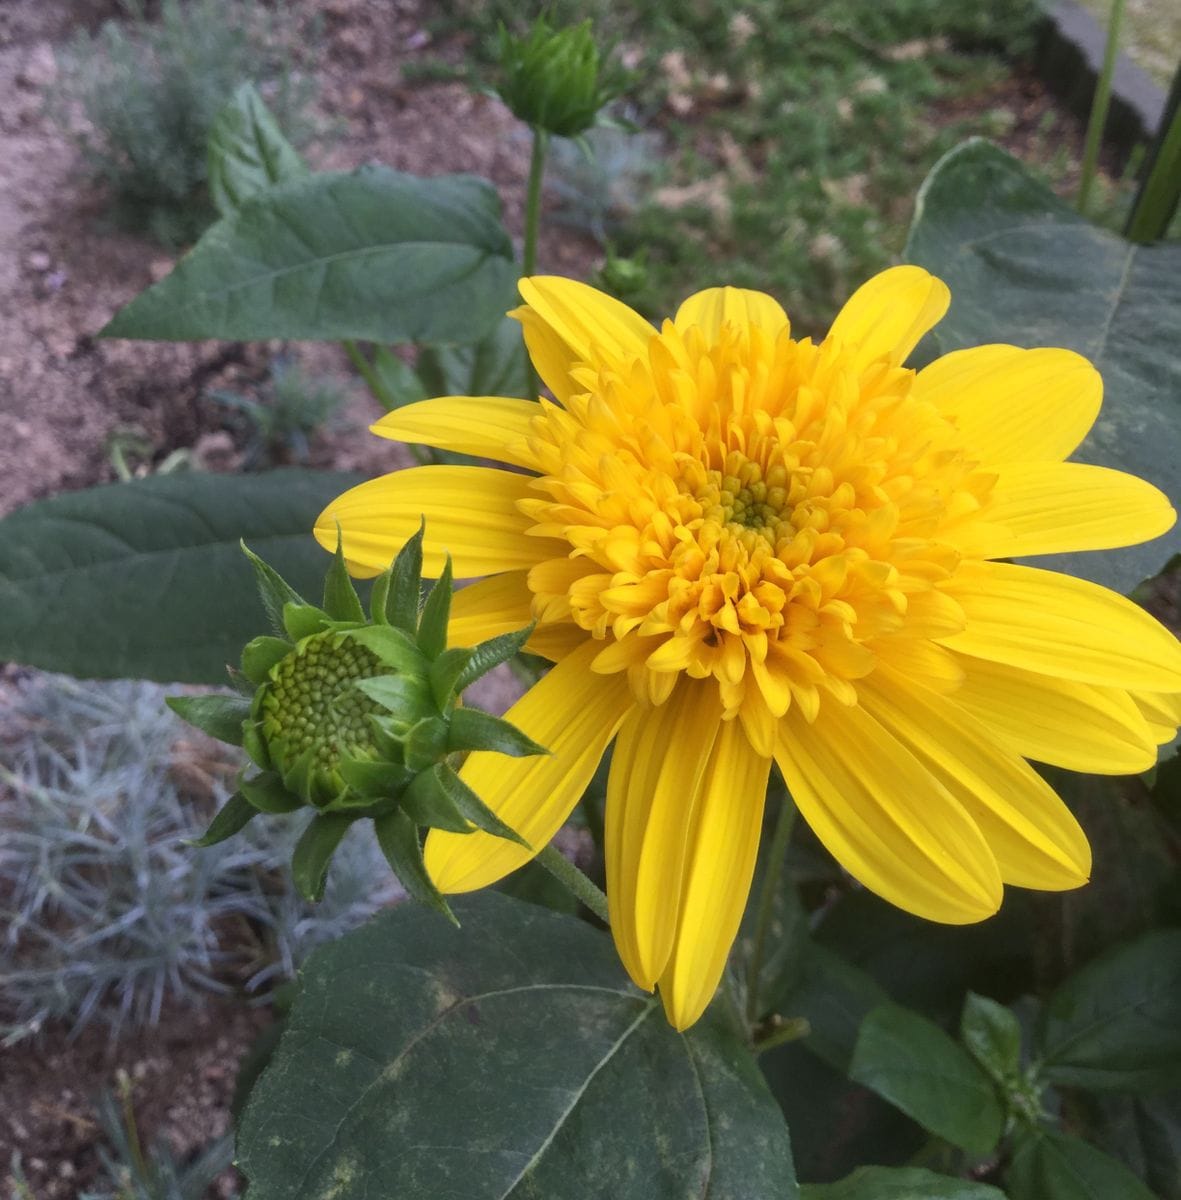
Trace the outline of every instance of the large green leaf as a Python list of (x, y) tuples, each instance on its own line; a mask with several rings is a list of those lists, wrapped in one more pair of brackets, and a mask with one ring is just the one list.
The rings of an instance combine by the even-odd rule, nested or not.
[(1069, 978), (1045, 1005), (1039, 1027), (1040, 1048), (1046, 1077), (1054, 1083), (1096, 1090), (1147, 1091), (1181, 1083), (1181, 930), (1157, 930), (1103, 956)]
[[(952, 306), (933, 338), (941, 352), (989, 342), (1073, 348), (1094, 362), (1104, 376), (1106, 399), (1101, 416), (1077, 455), (1080, 460), (1124, 469), (1149, 479), (1176, 500), (1181, 494), (1181, 361), (1177, 333), (1181, 326), (1181, 244), (1139, 246), (1087, 222), (1000, 149), (977, 138), (954, 149), (938, 163), (921, 189), (906, 256), (940, 275), (952, 289)], [(1127, 591), (1181, 547), (1181, 531), (1177, 530), (1142, 547), (1096, 554), (1057, 555), (1036, 561)]]
[(238, 546), (241, 538), (304, 594), (317, 596), (328, 560), (309, 534), (315, 517), (334, 496), (360, 480), (353, 474), (286, 470), (250, 475), (175, 474), (110, 485), (35, 502), (0, 521), (0, 658), (86, 677), (136, 677), (167, 681), (225, 683), (227, 663), (237, 663), (243, 644), (268, 628), (251, 567)]
[(834, 1183), (805, 1185), (801, 1190), (802, 1200), (1005, 1200), (1002, 1192), (988, 1185), (956, 1179), (917, 1168), (861, 1167), (844, 1179)]
[(362, 339), (381, 342), (471, 342), (484, 337), (514, 302), (517, 272), (511, 242), (499, 220), (497, 195), (487, 182), (467, 175), (420, 178), (381, 167), (367, 167), (353, 173), (314, 174), (258, 192), (208, 230), (170, 275), (121, 309), (103, 331), (104, 336), (169, 340), (220, 339)]
[(249, 199), (276, 184), (305, 176), (308, 169), (300, 156), (283, 135), (275, 119), (252, 84), (247, 82), (240, 86), (218, 115), (209, 134), (207, 175), (211, 198), (222, 217), (230, 215)]
[(971, 1152), (983, 1154), (992, 1152), (1003, 1131), (1005, 1115), (999, 1095), (990, 1078), (965, 1050), (928, 1019), (897, 1005), (886, 1005), (873, 1010), (861, 1025), (849, 1076), (886, 1098), (930, 1131)]
[(1076, 1091), (1072, 1097), (1072, 1126), (1076, 1133), (1126, 1164), (1163, 1200), (1181, 1200), (1181, 1089), (1147, 1096), (1113, 1093), (1089, 1093)]
[(1011, 1200), (1157, 1200), (1150, 1191), (1123, 1165), (1081, 1139), (1057, 1133), (1039, 1131), (1026, 1136), (1018, 1147), (1005, 1177), (1006, 1188)]
[(577, 920), (491, 892), (455, 903), (462, 927), (453, 930), (434, 914), (407, 906), (386, 914), (312, 955), (279, 1050), (253, 1092), (241, 1125), (238, 1162), (250, 1180), (252, 1200), (374, 1196), (570, 1200), (793, 1200), (797, 1194), (786, 1128), (746, 1048), (726, 1029), (708, 1019), (683, 1036), (670, 1030), (657, 1001), (628, 985), (608, 937)]

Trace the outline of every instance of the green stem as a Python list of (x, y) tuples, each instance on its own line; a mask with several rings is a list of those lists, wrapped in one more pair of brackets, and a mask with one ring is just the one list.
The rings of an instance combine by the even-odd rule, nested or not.
[[(354, 340), (346, 339), (341, 343), (351, 362), (363, 379), (374, 398), (389, 412), (396, 407), (396, 401), (382, 382), (372, 364)], [(423, 447), (411, 444), (409, 449), (421, 466), (434, 461), (433, 456)]]
[(780, 879), (797, 812), (790, 796), (785, 791), (780, 812), (768, 853), (766, 870), (759, 899), (753, 944), (747, 972), (747, 1017), (752, 1024), (759, 1018), (759, 982)]
[[(542, 183), (547, 145), (547, 133), (538, 127), (534, 127), (530, 169), (527, 188), (522, 273), (525, 277), (533, 275), (536, 267), (537, 245), (540, 219)], [(537, 400), (539, 393), (539, 380), (531, 363), (527, 359), (530, 399)]]
[(1181, 199), (1181, 64), (1174, 77), (1163, 115), (1161, 128), (1148, 160), (1143, 181), (1125, 230), (1125, 237), (1138, 243), (1149, 243), (1164, 238)]
[(609, 924), (607, 897), (582, 871), (567, 859), (552, 845), (547, 845), (537, 856), (537, 862), (561, 883), (583, 904), (598, 916), (605, 924)]
[(1126, 0), (1113, 0), (1108, 26), (1103, 66), (1097, 82), (1087, 129), (1077, 203), (1079, 212), (1085, 212), (1095, 174), (1102, 137), (1107, 118), (1118, 46), (1119, 34)]

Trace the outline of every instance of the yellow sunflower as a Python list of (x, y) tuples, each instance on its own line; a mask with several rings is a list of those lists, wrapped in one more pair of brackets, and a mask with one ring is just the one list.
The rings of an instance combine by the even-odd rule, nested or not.
[[(563, 277), (524, 278), (519, 319), (534, 366), (557, 401), (451, 396), (402, 407), (373, 426), (378, 435), (497, 460), (513, 468), (423, 465), (354, 487), (324, 511), (315, 534), (331, 550), (341, 528), (345, 555), (357, 574), (381, 571), (426, 516), (428, 573), (438, 574), (449, 551), (459, 578), (485, 577), (456, 594), (450, 638), (462, 646), (537, 621), (530, 648), (556, 664), (506, 715), (553, 755), (524, 761), (476, 752), (461, 775), (536, 851), (557, 833), (613, 740), (604, 847), (611, 926), (623, 963), (639, 987), (659, 986), (671, 1023), (683, 1029), (699, 1017), (717, 986), (749, 893), (772, 760), (815, 834), (858, 881), (900, 907), (936, 922), (973, 923), (998, 909), (1004, 883), (1052, 891), (1086, 882), (1091, 856), (1082, 828), (1026, 758), (1089, 773), (1144, 771), (1181, 721), (1181, 644), (1151, 616), (1117, 593), (1062, 574), (997, 559), (1125, 546), (1161, 535), (1176, 519), (1167, 497), (1144, 481), (1113, 470), (1067, 462), (1100, 411), (1102, 379), (1088, 361), (1067, 350), (988, 345), (949, 354), (916, 373), (902, 363), (949, 306), (948, 287), (922, 269), (903, 265), (872, 278), (849, 299), (823, 340), (794, 339), (781, 305), (762, 293), (722, 287), (695, 294), (658, 330), (613, 298)], [(445, 893), (483, 888), (526, 862), (529, 850), (486, 834), (433, 832), (427, 838), (426, 865)]]

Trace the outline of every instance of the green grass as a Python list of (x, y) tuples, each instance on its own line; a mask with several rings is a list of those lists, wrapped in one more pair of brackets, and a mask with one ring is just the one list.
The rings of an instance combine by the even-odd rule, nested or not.
[[(558, 5), (558, 17), (594, 16), (604, 40), (616, 39), (636, 71), (630, 117), (663, 136), (667, 152), (657, 177), (645, 183), (640, 204), (606, 230), (617, 254), (646, 253), (648, 284), (632, 301), (654, 315), (667, 312), (682, 296), (699, 287), (722, 283), (761, 288), (778, 295), (803, 331), (819, 329), (856, 284), (894, 259), (901, 248), (916, 189), (936, 157), (969, 133), (999, 134), (1004, 129), (1004, 115), (987, 113), (967, 124), (935, 120), (940, 102), (981, 93), (1010, 70), (1001, 55), (1017, 55), (1028, 46), (1036, 11), (1032, 0), (1004, 0), (988, 5), (947, 4), (942, 0), (755, 0), (737, 7), (724, 0), (645, 0), (629, 5), (592, 0)], [(522, 28), (534, 5), (449, 0), (440, 27), (474, 29), (473, 54), (486, 56), (497, 19)]]

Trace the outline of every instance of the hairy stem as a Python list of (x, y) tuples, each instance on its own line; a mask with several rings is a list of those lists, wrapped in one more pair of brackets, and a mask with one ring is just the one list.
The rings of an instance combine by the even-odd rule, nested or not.
[[(522, 271), (523, 276), (528, 277), (535, 273), (541, 203), (542, 183), (547, 145), (547, 135), (544, 130), (534, 126), (531, 158), (527, 189)], [(527, 361), (530, 399), (537, 400), (539, 393), (539, 381), (531, 362)]]
[(609, 924), (607, 897), (580, 869), (568, 860), (552, 845), (547, 845), (537, 856), (537, 862), (569, 890), (571, 894), (600, 918), (605, 924)]

